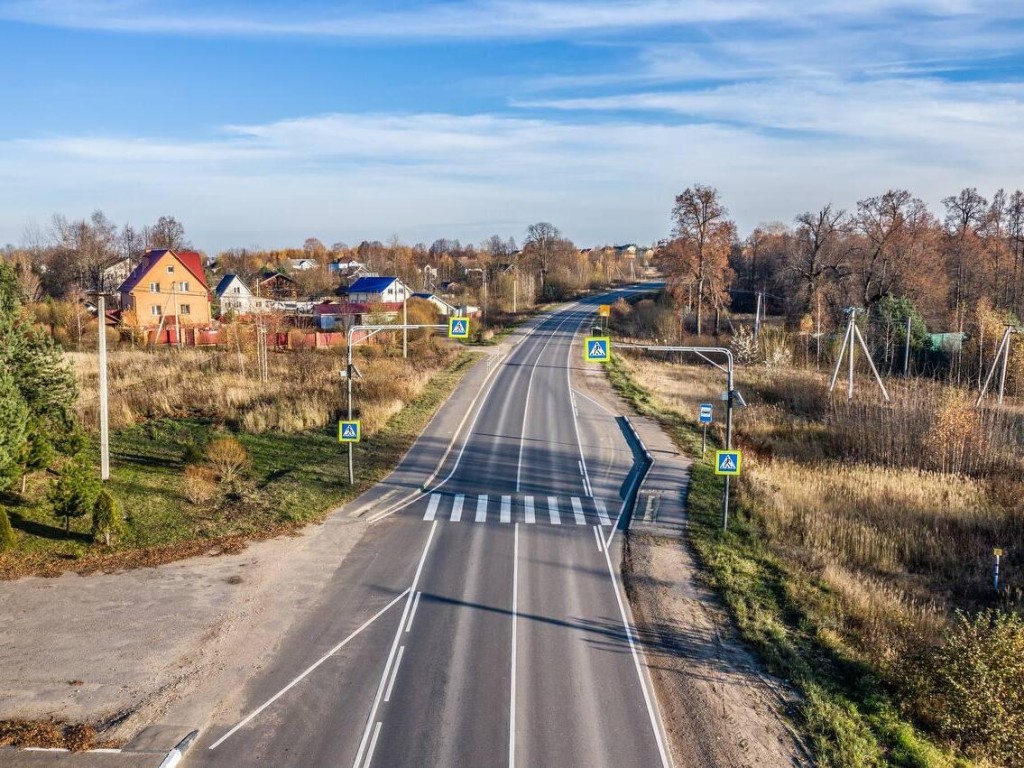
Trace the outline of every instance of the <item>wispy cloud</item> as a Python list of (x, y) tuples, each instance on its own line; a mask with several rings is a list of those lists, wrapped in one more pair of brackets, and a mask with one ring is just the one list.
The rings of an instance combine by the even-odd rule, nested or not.
[(329, 10), (295, 3), (288, 12), (266, 13), (246, 4), (170, 2), (158, 4), (147, 0), (14, 0), (0, 3), (0, 18), (34, 24), (134, 33), (237, 36), (308, 36), (347, 39), (416, 39), (545, 38), (577, 33), (760, 21), (802, 24), (829, 19), (858, 19), (910, 13), (926, 16), (976, 16), (995, 11), (1020, 18), (1024, 13), (992, 0), (867, 0), (855, 4), (840, 0), (825, 0), (812, 4), (796, 0), (735, 0), (726, 3), (715, 0), (632, 0), (592, 2), (565, 0), (479, 0), (468, 2), (423, 3), (403, 11)]
[(284, 245), (312, 234), (331, 239), (386, 238), (395, 233), (408, 241), (447, 236), (477, 241), (495, 232), (517, 236), (534, 220), (552, 220), (578, 241), (591, 244), (620, 240), (653, 241), (668, 234), (671, 199), (687, 184), (700, 180), (718, 185), (743, 230), (763, 220), (791, 220), (796, 213), (832, 201), (844, 206), (893, 186), (908, 186), (934, 204), (967, 183), (988, 189), (1013, 183), (1024, 175), (1024, 153), (987, 141), (968, 153), (935, 152), (933, 147), (862, 146), (830, 136), (792, 137), (719, 123), (685, 124), (617, 119), (582, 129), (572, 122), (479, 115), (359, 115), (335, 114), (224, 128), (220, 139), (195, 142), (113, 137), (70, 137), (0, 143), (0, 241), (17, 239), (26, 219), (54, 209), (82, 215), (98, 206), (119, 220), (148, 221), (168, 211), (187, 221), (194, 239), (208, 249), (244, 244)]

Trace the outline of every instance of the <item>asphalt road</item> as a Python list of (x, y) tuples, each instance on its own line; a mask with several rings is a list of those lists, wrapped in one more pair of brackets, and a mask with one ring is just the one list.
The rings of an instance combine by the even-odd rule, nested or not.
[[(492, 368), (439, 473), (427, 491), (377, 523), (341, 565), (308, 618), (283, 637), (272, 662), (250, 680), (237, 720), (219, 722), (205, 730), (186, 758), (189, 766), (602, 766), (658, 766), (669, 765), (652, 692), (628, 627), (628, 606), (617, 577), (620, 550), (613, 528), (634, 473), (633, 454), (613, 414), (572, 389), (571, 369), (583, 367), (582, 332), (593, 322), (596, 299), (547, 316)], [(435, 451), (453, 439), (449, 420), (439, 419), (427, 443)]]

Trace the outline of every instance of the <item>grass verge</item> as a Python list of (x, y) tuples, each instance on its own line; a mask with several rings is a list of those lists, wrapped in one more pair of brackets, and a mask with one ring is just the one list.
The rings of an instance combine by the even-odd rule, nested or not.
[[(323, 520), (331, 510), (352, 499), (385, 477), (395, 466), (472, 365), (476, 356), (466, 350), (427, 383), (422, 392), (356, 447), (356, 484), (348, 484), (347, 452), (338, 444), (333, 426), (296, 433), (267, 432), (252, 434), (230, 431), (212, 421), (199, 419), (159, 419), (113, 432), (111, 439), (112, 472), (109, 488), (122, 503), (128, 520), (125, 533), (110, 549), (92, 544), (89, 518), (73, 519), (69, 537), (53, 516), (45, 499), (46, 476), (31, 477), (26, 495), (2, 499), (18, 534), (18, 548), (0, 555), (0, 578), (9, 579), (29, 575), (56, 575), (65, 571), (85, 572), (155, 565), (203, 553), (238, 551), (247, 541), (264, 539), (295, 531), (307, 524)], [(215, 497), (196, 505), (183, 496), (183, 475), (189, 453), (201, 455), (201, 447), (223, 434), (236, 438), (248, 451), (252, 463), (243, 477), (221, 485)]]
[[(719, 591), (744, 638), (753, 645), (771, 672), (791, 682), (804, 696), (798, 711), (798, 723), (823, 768), (870, 768), (895, 765), (910, 768), (945, 768), (971, 765), (934, 745), (903, 717), (894, 698), (868, 666), (847, 653), (828, 620), (837, 597), (825, 583), (788, 566), (769, 550), (756, 515), (740, 481), (731, 505), (730, 530), (721, 531), (721, 480), (715, 476), (710, 451), (706, 460), (694, 459), (688, 496), (689, 538), (713, 586)], [(696, 423), (660, 403), (656, 395), (637, 382), (621, 359), (615, 357), (606, 367), (613, 388), (639, 413), (657, 421), (680, 449), (695, 457), (700, 455), (700, 433)]]

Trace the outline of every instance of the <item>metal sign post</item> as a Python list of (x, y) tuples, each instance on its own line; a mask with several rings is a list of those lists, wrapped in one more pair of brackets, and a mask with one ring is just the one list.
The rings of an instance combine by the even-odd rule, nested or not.
[[(726, 451), (732, 451), (732, 413), (734, 402), (739, 401), (740, 405), (746, 405), (734, 388), (734, 364), (733, 355), (730, 349), (722, 347), (662, 346), (627, 344), (619, 344), (623, 347), (637, 349), (648, 352), (671, 353), (690, 353), (696, 355), (720, 370), (726, 373), (727, 387), (725, 394), (726, 410)], [(722, 520), (723, 530), (727, 530), (728, 525), (729, 507), (730, 475), (726, 474), (724, 478), (724, 485), (722, 503)], [(718, 363), (711, 359), (709, 355), (721, 356), (725, 358), (725, 364)]]
[[(365, 341), (377, 333), (384, 331), (410, 330), (423, 329), (444, 330), (450, 327), (446, 325), (415, 325), (400, 324), (396, 325), (354, 325), (349, 328), (347, 334), (346, 361), (347, 416), (346, 421), (353, 422), (352, 394), (352, 384), (355, 372), (355, 367), (353, 361), (353, 336), (356, 331), (369, 332), (362, 340)], [(350, 484), (354, 484), (354, 441), (348, 441), (349, 480)]]
[(999, 590), (999, 577), (1000, 561), (1003, 551), (1001, 548), (994, 548), (993, 553), (995, 558), (994, 569), (994, 575), (993, 579), (994, 589), (997, 593)]
[(704, 459), (706, 452), (706, 442), (708, 425), (712, 423), (713, 419), (713, 404), (705, 403), (699, 406), (698, 420), (702, 427), (702, 447), (701, 458)]

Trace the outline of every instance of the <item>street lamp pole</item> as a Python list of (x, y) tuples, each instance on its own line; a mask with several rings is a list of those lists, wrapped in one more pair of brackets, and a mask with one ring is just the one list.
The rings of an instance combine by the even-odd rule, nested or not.
[[(722, 347), (662, 346), (639, 345), (633, 344), (621, 344), (617, 346), (650, 352), (667, 353), (688, 353), (696, 355), (725, 373), (727, 381), (726, 400), (726, 450), (732, 450), (732, 415), (736, 394), (734, 387), (734, 359), (730, 349)], [(730, 476), (725, 474), (722, 501), (722, 520), (723, 530), (727, 530), (729, 514)], [(712, 360), (708, 355), (719, 355), (725, 357), (725, 365)]]

